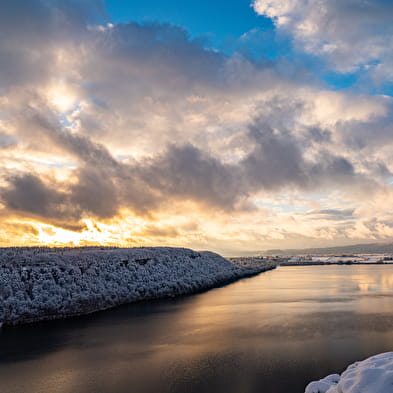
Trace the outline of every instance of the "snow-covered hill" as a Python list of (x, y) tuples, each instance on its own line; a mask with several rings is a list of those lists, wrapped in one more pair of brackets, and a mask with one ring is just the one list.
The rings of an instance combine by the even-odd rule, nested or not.
[(15, 324), (88, 313), (135, 301), (173, 296), (192, 293), (209, 288), (274, 268), (274, 264), (251, 261), (239, 263), (231, 262), (212, 252), (197, 252), (187, 249), (161, 248), (131, 248), (127, 249), (111, 248), (68, 248), (62, 249), (54, 248), (0, 248), (0, 324)]
[(388, 352), (371, 357), (363, 361), (357, 362), (349, 366), (341, 375), (335, 374), (329, 376), (319, 381), (315, 381), (309, 384), (306, 388), (305, 393), (389, 393), (393, 392), (393, 352)]

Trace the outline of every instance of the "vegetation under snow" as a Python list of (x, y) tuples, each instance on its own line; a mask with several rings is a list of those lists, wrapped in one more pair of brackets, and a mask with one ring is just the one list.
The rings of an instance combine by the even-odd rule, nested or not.
[(189, 294), (274, 268), (276, 264), (252, 261), (246, 262), (231, 262), (212, 252), (196, 252), (188, 249), (170, 248), (132, 248), (128, 249), (110, 248), (6, 248), (0, 249), (0, 324), (15, 324), (88, 313), (135, 301)]

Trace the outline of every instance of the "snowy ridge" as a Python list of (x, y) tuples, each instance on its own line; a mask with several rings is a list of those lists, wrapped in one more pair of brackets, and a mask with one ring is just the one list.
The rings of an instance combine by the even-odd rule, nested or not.
[(306, 388), (305, 393), (389, 393), (393, 392), (393, 352), (387, 352), (369, 358), (363, 361), (357, 362), (351, 365), (341, 375), (334, 374), (317, 381), (311, 382)]
[(212, 252), (197, 252), (187, 249), (161, 247), (157, 248), (73, 248), (58, 249), (38, 248), (0, 248), (0, 324), (8, 325), (89, 313), (127, 303), (142, 300), (169, 297), (196, 292), (274, 268), (276, 264), (251, 262), (233, 263)]

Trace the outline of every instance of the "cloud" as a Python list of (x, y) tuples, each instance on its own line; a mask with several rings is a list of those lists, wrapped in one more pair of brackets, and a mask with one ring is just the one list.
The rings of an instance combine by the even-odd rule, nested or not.
[(306, 214), (312, 217), (312, 219), (319, 220), (351, 220), (354, 218), (353, 214), (355, 210), (353, 209), (323, 209), (319, 210), (314, 210)]
[(183, 146), (172, 146), (162, 155), (160, 155), (153, 160), (150, 165), (143, 169), (145, 177), (149, 179), (148, 181), (151, 186), (158, 189), (168, 197), (194, 200), (226, 210), (234, 207), (237, 201), (242, 197), (247, 195), (247, 184), (243, 184), (241, 173), (241, 168), (234, 165), (224, 164), (210, 155), (191, 145)]
[(63, 219), (67, 216), (70, 221), (78, 215), (74, 207), (71, 207), (66, 194), (51, 187), (37, 176), (29, 173), (24, 173), (19, 175), (15, 175), (7, 178), (9, 185), (2, 193), (1, 198), (6, 207), (16, 212), (25, 213), (44, 219), (54, 220)]
[(0, 39), (0, 73), (3, 89), (18, 85), (37, 83), (44, 81), (61, 69), (61, 52), (72, 44), (76, 44), (80, 36), (84, 34), (87, 24), (91, 21), (97, 20), (104, 13), (100, 0), (72, 1), (17, 0), (13, 1), (7, 1), (2, 2), (2, 11), (0, 17), (1, 32)]
[(6, 149), (11, 147), (15, 145), (16, 143), (16, 138), (10, 135), (5, 134), (7, 133), (1, 133), (0, 131), (0, 149)]
[[(389, 232), (383, 224), (389, 221), (381, 212), (385, 207), (377, 195), (385, 191), (393, 170), (391, 122), (393, 110), (391, 98), (344, 91), (327, 91), (300, 65), (283, 59), (255, 61), (240, 53), (229, 55), (205, 47), (201, 40), (191, 38), (185, 29), (168, 24), (107, 23), (98, 2), (6, 1), (0, 23), (0, 51), (0, 79), (6, 81), (0, 90), (0, 212), (5, 219), (25, 221), (26, 228), (33, 226), (39, 239), (106, 239), (114, 239), (124, 233), (124, 238), (174, 237), (180, 243), (206, 248), (215, 240), (223, 249), (237, 237), (237, 246), (245, 250), (250, 244), (307, 241), (314, 239), (352, 239), (361, 234), (372, 216), (380, 216), (379, 225), (367, 225), (370, 230), (380, 234)], [(301, 18), (315, 18), (311, 5), (308, 13), (300, 14), (304, 2), (259, 2), (259, 11), (277, 19), (277, 28), (295, 29)], [(303, 195), (309, 205), (288, 213), (284, 195)], [(328, 199), (338, 189), (348, 205), (336, 205)], [(337, 2), (325, 3), (327, 15), (345, 8)], [(319, 32), (300, 37), (318, 46)], [(307, 212), (312, 204), (323, 224), (319, 225)], [(343, 69), (350, 66), (340, 57), (337, 65)], [(332, 59), (340, 53), (322, 53)], [(349, 211), (356, 208), (356, 214), (349, 217)], [(340, 40), (332, 31), (330, 39)], [(380, 201), (370, 208), (370, 200)], [(290, 19), (279, 21), (280, 14)], [(271, 201), (282, 200), (280, 207)], [(361, 64), (354, 58), (354, 68)]]
[(371, 68), (375, 75), (387, 80), (392, 69), (393, 27), (393, 3), (388, 0), (365, 1), (361, 0), (270, 0), (255, 0), (253, 6), (257, 13), (272, 18), (279, 30), (289, 33), (293, 38), (296, 44), (307, 52), (317, 56), (323, 56), (329, 60), (330, 66), (341, 72), (352, 72), (359, 68), (366, 69)]
[[(34, 119), (42, 126), (41, 130), (54, 145), (77, 158), (80, 164), (72, 171), (68, 181), (56, 184), (50, 179), (45, 180), (29, 172), (7, 177), (7, 186), (0, 188), (1, 200), (8, 209), (37, 215), (44, 219), (65, 220), (72, 217), (78, 220), (91, 215), (99, 219), (114, 217), (121, 208), (128, 208), (142, 215), (161, 208), (168, 199), (176, 201), (189, 200), (209, 209), (216, 208), (229, 212), (251, 207), (247, 200), (253, 193), (261, 191), (278, 191), (289, 188), (311, 190), (344, 183), (349, 186), (364, 182), (362, 175), (357, 173), (352, 164), (345, 158), (320, 149), (318, 161), (305, 158), (307, 150), (303, 139), (292, 134), (285, 128), (273, 130), (262, 116), (247, 127), (248, 142), (253, 148), (237, 163), (226, 163), (194, 145), (171, 145), (164, 151), (149, 158), (127, 163), (116, 160), (104, 146), (94, 143), (85, 136), (75, 135), (66, 129), (60, 130), (37, 115)], [(321, 139), (318, 133), (316, 139)]]

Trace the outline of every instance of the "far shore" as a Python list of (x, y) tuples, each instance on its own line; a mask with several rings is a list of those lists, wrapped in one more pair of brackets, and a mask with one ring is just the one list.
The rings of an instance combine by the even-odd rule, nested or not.
[(300, 262), (284, 262), (279, 264), (279, 266), (299, 266), (330, 265), (392, 265), (393, 263), (393, 262), (385, 262), (387, 261), (379, 262), (333, 262), (313, 261), (304, 261)]

